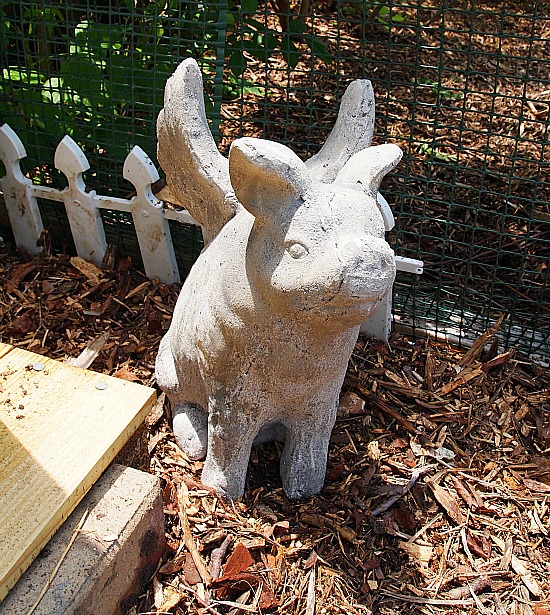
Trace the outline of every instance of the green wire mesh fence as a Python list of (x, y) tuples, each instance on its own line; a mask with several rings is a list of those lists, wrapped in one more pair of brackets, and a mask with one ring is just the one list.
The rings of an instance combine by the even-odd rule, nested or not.
[[(425, 260), (425, 274), (419, 279), (401, 275), (395, 287), (394, 310), (397, 321), (417, 332), (427, 330), (463, 341), (483, 330), (502, 313), (507, 316), (501, 333), (503, 344), (550, 359), (550, 310), (548, 296), (550, 241), (550, 152), (548, 147), (550, 95), (550, 3), (519, 1), (420, 0), (291, 2), (287, 0), (224, 2), (110, 0), (69, 2), (1, 2), (0, 47), (3, 71), (0, 77), (0, 118), (15, 129), (29, 152), (26, 170), (39, 182), (60, 182), (50, 164), (59, 138), (68, 133), (84, 147), (92, 168), (86, 179), (92, 188), (122, 195), (131, 188), (122, 182), (121, 164), (130, 147), (137, 143), (154, 159), (156, 115), (161, 107), (164, 82), (182, 58), (192, 55), (201, 62), (212, 129), (224, 153), (235, 136), (262, 136), (285, 143), (305, 158), (319, 150), (333, 125), (340, 98), (351, 79), (369, 78), (378, 97), (375, 142), (396, 141), (406, 152), (402, 163), (381, 186), (396, 215), (397, 225), (389, 238), (399, 254)], [(200, 244), (185, 231), (175, 251), (190, 265)]]
[[(19, 135), (28, 150), (27, 168), (38, 182), (60, 181), (49, 165), (58, 142), (66, 133), (82, 145), (93, 170), (86, 179), (91, 188), (121, 193), (126, 188), (121, 182), (123, 161), (131, 148), (137, 144), (152, 155), (156, 148), (155, 118), (162, 107), (164, 84), (181, 58), (191, 55), (200, 58), (205, 75), (210, 104), (209, 110), (216, 128), (219, 121), (225, 39), (225, 18), (219, 2), (209, 2), (208, 7), (198, 2), (135, 2), (122, 0), (109, 2), (63, 1), (33, 2), (0, 0), (2, 16), (0, 23), (0, 49), (3, 73), (0, 82), (0, 115)], [(134, 188), (127, 183), (126, 191)]]

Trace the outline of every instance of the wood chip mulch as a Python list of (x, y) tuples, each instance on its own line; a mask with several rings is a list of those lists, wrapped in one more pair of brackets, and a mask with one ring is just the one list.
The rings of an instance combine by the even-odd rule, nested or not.
[[(189, 460), (175, 445), (162, 397), (146, 422), (150, 471), (162, 478), (168, 548), (158, 570), (131, 613), (216, 614), (259, 613), (304, 614), (478, 613), (500, 615), (550, 614), (550, 376), (548, 371), (494, 344), (498, 321), (471, 349), (461, 351), (444, 344), (394, 335), (389, 345), (360, 339), (350, 364), (332, 440), (325, 488), (317, 498), (292, 503), (283, 494), (278, 473), (279, 445), (271, 444), (253, 450), (244, 499), (234, 503), (224, 501), (199, 481), (202, 463)], [(53, 256), (29, 258), (3, 253), (0, 265), (0, 341), (63, 360), (92, 360), (91, 369), (154, 386), (153, 365), (160, 338), (168, 325), (178, 289), (148, 280), (123, 258), (112, 271), (101, 270), (75, 257)]]

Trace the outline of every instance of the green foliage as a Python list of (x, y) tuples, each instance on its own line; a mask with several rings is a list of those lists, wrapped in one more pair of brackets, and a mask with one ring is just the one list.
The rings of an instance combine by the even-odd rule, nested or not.
[(439, 144), (436, 142), (419, 141), (417, 144), (417, 148), (418, 152), (436, 160), (438, 160), (447, 163), (455, 163), (459, 161), (459, 154), (451, 154), (443, 151), (439, 148)]
[(136, 140), (139, 127), (149, 131), (162, 104), (164, 83), (182, 58), (190, 55), (207, 60), (204, 67), (208, 109), (212, 110), (211, 85), (221, 38), (226, 65), (230, 70), (229, 80), (224, 85), (224, 94), (229, 97), (263, 93), (263, 89), (241, 77), (253, 58), (267, 65), (279, 53), (291, 69), (300, 61), (304, 42), (315, 57), (330, 63), (330, 55), (321, 39), (307, 31), (306, 23), (301, 16), (289, 16), (287, 31), (265, 25), (257, 0), (210, 2), (159, 0), (138, 3), (133, 0), (112, 0), (107, 3), (66, 3), (60, 0), (48, 3), (3, 1), (0, 22), (0, 49), (4, 67), (0, 81), (0, 117), (17, 130), (33, 130), (37, 139), (53, 147), (64, 134), (75, 136), (88, 151), (106, 150), (111, 158), (120, 158)]
[[(93, 19), (85, 19), (70, 27), (60, 10), (49, 9), (42, 12), (35, 8), (29, 8), (25, 15), (29, 20), (25, 34), (31, 38), (36, 24), (44, 23), (48, 33), (58, 29), (65, 33), (63, 50), (51, 59), (51, 42), (44, 51), (50, 52), (46, 58), (41, 54), (34, 62), (32, 52), (26, 53), (26, 64), (4, 69), (0, 83), (0, 113), (8, 119), (11, 125), (25, 123), (31, 128), (44, 133), (43, 137), (48, 141), (56, 141), (65, 134), (75, 135), (90, 148), (107, 145), (98, 138), (107, 128), (112, 132), (107, 147), (115, 157), (128, 152), (123, 120), (130, 119), (140, 107), (145, 109), (153, 103), (158, 107), (161, 101), (162, 90), (151, 92), (151, 71), (153, 67), (153, 55), (146, 45), (156, 45), (155, 56), (172, 57), (168, 41), (162, 42), (152, 19), (144, 18), (137, 27), (129, 17), (118, 23), (102, 24)], [(174, 64), (167, 60), (155, 63), (155, 77), (160, 80), (168, 76)]]
[(461, 100), (463, 97), (463, 92), (446, 88), (440, 83), (431, 80), (426, 78), (419, 78), (416, 83), (423, 85), (428, 86), (438, 99), (447, 101), (456, 100)]
[(325, 45), (319, 37), (307, 31), (307, 24), (302, 16), (289, 14), (287, 20), (279, 20), (279, 28), (268, 27), (263, 19), (257, 0), (242, 0), (241, 2), (229, 0), (228, 4), (226, 45), (229, 49), (228, 58), (228, 64), (234, 77), (239, 77), (244, 73), (250, 60), (254, 59), (259, 60), (266, 66), (280, 53), (289, 67), (295, 69), (302, 56), (302, 52), (297, 43), (306, 43), (313, 56), (327, 63), (331, 63), (332, 58)]
[(234, 74), (230, 74), (228, 80), (224, 83), (223, 90), (224, 94), (227, 98), (232, 99), (240, 97), (244, 97), (250, 94), (258, 96), (265, 96), (265, 87), (259, 86), (248, 80), (235, 77)]
[(374, 3), (381, 6), (377, 13), (377, 20), (388, 29), (390, 24), (397, 24), (402, 23), (404, 19), (403, 15), (399, 14), (394, 10), (390, 10), (389, 6), (385, 4), (379, 3)]

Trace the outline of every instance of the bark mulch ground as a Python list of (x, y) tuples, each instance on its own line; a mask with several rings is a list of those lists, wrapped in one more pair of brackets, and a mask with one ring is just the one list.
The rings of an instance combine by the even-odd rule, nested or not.
[[(244, 499), (234, 503), (223, 501), (200, 482), (201, 462), (190, 461), (176, 446), (169, 425), (169, 411), (161, 398), (147, 421), (147, 466), (163, 480), (168, 549), (158, 570), (131, 613), (229, 614), (273, 612), (288, 615), (378, 614), (409, 613), (435, 614), (550, 615), (550, 376), (548, 371), (495, 343), (499, 321), (468, 350), (394, 334), (388, 346), (360, 338), (349, 367), (330, 449), (325, 488), (317, 498), (293, 503), (283, 494), (278, 473), (279, 445), (266, 445), (253, 450)], [(312, 84), (310, 66), (301, 62), (292, 74), (275, 58), (269, 72), (251, 62), (246, 79), (269, 88), (269, 116), (260, 97), (229, 101), (223, 108), (222, 149), (242, 133), (292, 141), (300, 155), (308, 153), (302, 139), (321, 145), (334, 121), (333, 71), (359, 78), (356, 58), (378, 58), (386, 65), (376, 73), (379, 116), (391, 122), (390, 137), (407, 151), (409, 168), (405, 191), (390, 176), (387, 186), (405, 197), (400, 209), (414, 215), (426, 176), (434, 185), (421, 228), (413, 217), (400, 238), (400, 248), (424, 252), (428, 272), (439, 272), (441, 283), (455, 284), (466, 264), (483, 292), (487, 265), (499, 265), (496, 279), (505, 312), (517, 289), (517, 270), (533, 287), (522, 298), (525, 314), (544, 303), (534, 291), (545, 265), (532, 240), (548, 238), (548, 210), (528, 210), (535, 172), (542, 187), (547, 180), (542, 168), (534, 167), (550, 104), (544, 75), (529, 84), (529, 108), (521, 108), (524, 83), (518, 79), (527, 53), (540, 54), (548, 33), (548, 22), (540, 19), (533, 35), (529, 19), (514, 19), (516, 37), (473, 36), (466, 94), (460, 45), (445, 58), (447, 71), (438, 83), (431, 71), (442, 43), (439, 29), (427, 27), (416, 33), (406, 25), (437, 19), (435, 8), (418, 15), (403, 5), (404, 25), (395, 35), (391, 61), (383, 44), (387, 34), (381, 25), (319, 19), (316, 27), (331, 52), (341, 54), (337, 67), (313, 60), (318, 72)], [(95, 340), (98, 353), (90, 369), (154, 386), (154, 362), (160, 338), (168, 326), (179, 288), (147, 280), (127, 259), (119, 258), (113, 270), (100, 270), (76, 258), (60, 255), (31, 258), (6, 252), (0, 258), (0, 340), (61, 360), (77, 357)], [(460, 0), (447, 16), (448, 37), (470, 31), (468, 3)], [(507, 194), (515, 212), (500, 229), (502, 212), (494, 209), (492, 194)], [(495, 249), (494, 228), (506, 236), (509, 261), (504, 269)], [(472, 245), (471, 209), (456, 207), (448, 218), (448, 201), (476, 204), (476, 246)], [(415, 68), (421, 89), (411, 79), (411, 57), (417, 34), (424, 55)], [(499, 52), (499, 78), (488, 84), (487, 52)], [(302, 116), (303, 100), (313, 93), (324, 100)], [(516, 150), (514, 192), (509, 191), (509, 155)], [(446, 228), (454, 241), (453, 259), (445, 252)], [(382, 89), (389, 70), (395, 87), (389, 93)], [(417, 100), (413, 122), (409, 103), (413, 93)], [(485, 190), (476, 188), (482, 171)]]
[[(278, 474), (279, 444), (253, 449), (244, 499), (233, 503), (224, 501), (200, 482), (201, 462), (190, 461), (175, 445), (162, 397), (147, 421), (148, 466), (163, 481), (168, 549), (155, 576), (131, 613), (226, 614), (271, 612), (285, 614), (489, 613), (495, 615), (550, 614), (550, 411), (550, 373), (510, 350), (500, 351), (494, 343), (498, 322), (468, 350), (461, 350), (439, 343), (393, 335), (389, 345), (360, 338), (350, 363), (331, 444), (325, 488), (318, 497), (293, 503), (284, 496)], [(61, 360), (76, 357), (98, 337), (103, 343), (91, 369), (154, 386), (153, 365), (160, 338), (168, 325), (179, 288), (147, 280), (127, 259), (119, 259), (114, 271), (101, 270), (77, 258), (60, 255), (29, 258), (3, 253), (0, 266), (0, 340)]]

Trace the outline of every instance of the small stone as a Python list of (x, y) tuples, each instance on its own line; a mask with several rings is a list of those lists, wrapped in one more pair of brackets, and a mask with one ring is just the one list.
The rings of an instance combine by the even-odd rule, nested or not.
[(338, 416), (341, 418), (346, 418), (350, 416), (356, 416), (364, 413), (365, 401), (356, 394), (350, 391), (344, 394), (340, 400), (338, 411)]

